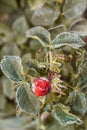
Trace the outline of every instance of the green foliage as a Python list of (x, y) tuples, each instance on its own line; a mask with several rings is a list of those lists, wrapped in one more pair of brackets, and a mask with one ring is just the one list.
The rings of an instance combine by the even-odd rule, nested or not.
[(27, 38), (25, 37), (25, 33), (29, 27), (28, 28), (28, 24), (26, 20), (25, 16), (21, 16), (13, 22), (13, 24), (12, 28), (14, 32), (14, 39), (13, 37), (14, 41), (16, 41), (17, 44), (24, 44), (26, 42)]
[(86, 69), (87, 65), (87, 60), (85, 63), (84, 61), (84, 65), (83, 63), (79, 70), (79, 74), (78, 83), (79, 86), (87, 84), (86, 83), (87, 79), (86, 76), (87, 78), (87, 73)]
[[(0, 65), (1, 69), (0, 74), (0, 118), (11, 116), (15, 115), (15, 96), (16, 94), (17, 113), (16, 111), (17, 116), (21, 116), (24, 117), (23, 124), (21, 128), (25, 129), (34, 130), (63, 130), (61, 129), (70, 130), (76, 130), (81, 128), (81, 130), (87, 129), (87, 74), (86, 70), (87, 66), (87, 49), (86, 45), (87, 41), (87, 22), (83, 14), (83, 13), (86, 8), (86, 0), (13, 0), (15, 1), (9, 0), (10, 1), (1, 0), (0, 3), (0, 61), (1, 59)], [(47, 78), (51, 84), (51, 90), (49, 94), (45, 96), (41, 97), (36, 97), (32, 90), (32, 85), (35, 79), (40, 77)], [(2, 129), (1, 125), (0, 129)]]
[(52, 42), (50, 38), (50, 34), (46, 29), (39, 27), (35, 27), (26, 32), (26, 36), (30, 38), (36, 39), (45, 47), (58, 48), (65, 45), (71, 46), (71, 47), (79, 49), (77, 48), (84, 46), (85, 46), (85, 42), (79, 37), (79, 35), (73, 33), (67, 32), (60, 33), (60, 34), (56, 36), (56, 37)]
[(21, 55), (21, 52), (17, 45), (16, 45), (13, 43), (9, 43), (5, 44), (2, 48), (1, 53), (1, 57), (8, 55), (12, 55), (19, 56)]
[(72, 24), (70, 27), (70, 31), (72, 31), (73, 33), (73, 31), (77, 33), (81, 36), (86, 36), (87, 34), (86, 35), (87, 31), (86, 32), (87, 28), (86, 30), (87, 23), (86, 20), (82, 18), (79, 19), (73, 23)]
[(77, 112), (78, 112), (83, 115), (86, 113), (87, 109), (87, 103), (86, 98), (84, 94), (78, 91), (74, 91), (70, 93), (68, 100), (69, 104), (72, 104), (72, 109), (76, 111)]
[(37, 9), (34, 13), (31, 18), (31, 20), (34, 26), (48, 26), (52, 25), (57, 18), (58, 18), (59, 14), (58, 10), (57, 12), (56, 10), (53, 6), (47, 5), (45, 5), (41, 8)]
[(65, 26), (64, 25), (60, 25), (55, 27), (49, 29), (49, 30), (52, 40), (59, 34), (63, 32), (66, 32), (67, 30)]
[[(29, 72), (32, 70), (36, 71), (36, 77), (39, 76), (45, 76), (48, 72), (48, 66), (45, 64), (40, 62), (40, 63), (36, 60), (30, 59), (26, 62), (26, 66), (28, 66), (28, 70), (30, 75), (32, 76), (33, 75)], [(34, 74), (34, 76), (35, 76), (35, 75)]]
[(45, 47), (49, 47), (51, 41), (50, 38), (50, 33), (45, 29), (41, 27), (35, 27), (26, 32), (26, 36), (30, 38), (36, 39)]
[(30, 88), (30, 86), (31, 85), (27, 84), (24, 86), (25, 85), (19, 86), (19, 88), (17, 90), (16, 99), (19, 106), (20, 107), (24, 110), (22, 111), (28, 112), (26, 113), (38, 114), (39, 113), (39, 109), (40, 105), (39, 100), (37, 98), (32, 92)]
[(82, 13), (86, 7), (85, 8), (86, 4), (86, 0), (75, 0), (69, 1), (71, 0), (66, 0), (64, 6), (63, 11), (65, 16), (70, 18), (74, 18), (82, 14)]
[(2, 82), (3, 88), (3, 92), (5, 96), (11, 100), (13, 100), (15, 97), (14, 84), (14, 82), (13, 82), (7, 78), (5, 77), (3, 77)]
[(21, 59), (19, 57), (15, 56), (5, 56), (1, 63), (1, 68), (4, 74), (10, 79), (16, 82), (19, 82), (23, 80), (24, 79), (23, 74), (23, 68), (21, 64)]
[(78, 35), (73, 33), (67, 32), (63, 33), (62, 33), (57, 36), (56, 37), (52, 42), (52, 44), (54, 48), (58, 48), (62, 46), (66, 45), (70, 46), (74, 48), (78, 48), (84, 46), (85, 44)]
[(37, 40), (35, 39), (31, 39), (30, 44), (29, 42), (30, 46), (31, 51), (32, 50), (37, 51), (42, 47), (41, 43)]
[[(27, 71), (28, 75), (25, 75), (25, 80), (24, 82), (23, 71), (23, 67), (21, 63), (21, 59), (19, 57), (15, 56), (7, 56), (2, 59), (1, 64), (1, 68), (4, 74), (10, 79), (17, 82), (23, 81), (20, 84), (20, 85), (17, 90), (16, 97), (17, 102), (19, 107), (24, 111), (28, 113), (39, 114), (40, 104), (39, 105), (39, 100), (33, 93), (30, 87), (30, 84), (32, 84), (35, 76), (36, 77), (37, 77), (45, 75), (45, 76), (49, 75), (49, 72), (51, 75), (51, 71), (55, 71), (55, 74), (57, 71), (53, 69), (54, 64), (51, 60), (52, 57), (51, 50), (48, 51), (49, 59), (44, 65), (44, 63), (43, 61), (41, 66), (37, 60), (30, 59), (25, 62), (27, 69)], [(81, 38), (76, 34), (70, 33), (69, 32), (65, 33), (65, 32), (60, 34), (55, 38), (51, 44), (50, 43), (49, 41), (51, 41), (50, 38), (50, 33), (45, 29), (41, 27), (36, 27), (31, 29), (27, 32), (27, 36), (34, 39), (39, 40), (39, 42), (43, 43), (42, 45), (46, 47), (53, 48), (53, 49), (62, 47), (64, 45), (70, 46), (77, 49), (80, 47), (84, 46), (85, 44)], [(79, 118), (72, 114), (68, 112), (68, 108), (63, 105), (59, 104), (58, 103), (57, 107), (52, 110), (54, 114), (60, 123), (60, 124), (65, 125), (76, 123), (79, 124), (83, 122), (79, 119)], [(70, 98), (75, 100), (70, 102), (72, 103), (73, 101), (73, 105), (72, 108), (76, 111), (84, 115), (86, 111), (86, 100), (85, 96), (81, 93), (77, 92), (77, 93), (74, 98), (72, 95)], [(54, 88), (54, 93), (56, 92), (60, 94), (60, 95), (64, 94), (61, 90), (66, 88), (65, 86), (61, 84), (63, 82), (57, 77), (51, 77), (52, 82), (53, 90)], [(48, 67), (49, 69), (48, 73), (41, 73), (44, 71), (43, 68), (44, 67)], [(60, 69), (60, 63), (56, 61), (56, 66), (54, 67), (59, 67)], [(27, 82), (27, 76), (29, 77)], [(57, 78), (57, 82), (56, 80)], [(27, 83), (28, 82), (30, 83)]]
[(82, 122), (79, 118), (72, 114), (68, 112), (68, 108), (65, 106), (61, 104), (57, 104), (59, 105), (55, 107), (53, 111), (54, 116), (61, 124), (62, 125), (66, 126), (67, 125), (75, 123), (79, 124), (83, 123)]
[(4, 43), (4, 42), (8, 42), (9, 40), (12, 36), (11, 32), (11, 28), (6, 24), (0, 23), (0, 45)]

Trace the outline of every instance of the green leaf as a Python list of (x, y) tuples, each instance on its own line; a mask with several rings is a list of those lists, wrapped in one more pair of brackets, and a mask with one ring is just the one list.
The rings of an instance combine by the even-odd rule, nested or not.
[(87, 23), (85, 19), (81, 18), (72, 23), (69, 30), (75, 33), (77, 33), (81, 36), (87, 36)]
[(60, 33), (68, 31), (67, 30), (65, 26), (61, 24), (62, 25), (59, 25), (55, 27), (50, 28), (49, 31), (51, 35), (51, 39), (53, 39)]
[(75, 130), (74, 127), (74, 125), (72, 125), (62, 126), (57, 120), (51, 119), (50, 123), (48, 123), (46, 128), (48, 128), (45, 130), (64, 130), (62, 129), (67, 130)]
[(82, 14), (86, 8), (86, 0), (65, 0), (65, 3), (63, 9), (63, 13), (66, 17), (73, 18), (74, 18)]
[(78, 79), (77, 86), (82, 86), (86, 84), (87, 82), (87, 61), (85, 62), (83, 62), (85, 63), (81, 65), (79, 69), (79, 75)]
[(19, 82), (23, 80), (24, 79), (23, 74), (23, 66), (22, 66), (20, 57), (16, 56), (4, 56), (4, 57), (1, 62), (1, 69), (3, 73), (4, 73), (6, 77), (16, 82)]
[(6, 77), (3, 77), (2, 81), (3, 93), (3, 94), (11, 100), (13, 100), (15, 98), (15, 94), (14, 87), (15, 86), (14, 83), (15, 82), (13, 82)]
[(4, 23), (0, 23), (0, 45), (3, 43), (10, 41), (10, 40), (12, 37), (12, 31), (9, 25), (8, 25)]
[(35, 10), (43, 6), (46, 1), (47, 0), (42, 1), (44, 0), (28, 0), (28, 2), (30, 6), (31, 10)]
[(42, 48), (42, 47), (41, 43), (37, 40), (35, 39), (31, 39), (29, 43), (31, 51), (32, 50), (37, 51)]
[(52, 42), (52, 46), (53, 48), (57, 48), (61, 47), (65, 45), (70, 46), (77, 49), (80, 47), (85, 46), (85, 42), (76, 34), (68, 32), (63, 32), (65, 33), (62, 33), (56, 36), (56, 37)]
[(28, 61), (26, 63), (30, 70), (32, 68), (37, 69), (38, 64), (37, 60), (32, 59), (28, 59)]
[(83, 85), (80, 89), (82, 93), (87, 94), (87, 84)]
[(28, 62), (29, 59), (32, 59), (32, 55), (31, 52), (27, 52), (29, 53), (24, 54), (22, 58), (22, 62), (23, 64)]
[(85, 114), (87, 109), (87, 106), (86, 101), (87, 103), (85, 95), (82, 93), (78, 91), (74, 91), (70, 93), (68, 99), (68, 101), (71, 105), (72, 103), (72, 106), (73, 110), (74, 110), (79, 113), (83, 115)]
[(27, 40), (26, 36), (25, 38), (25, 33), (28, 29), (29, 27), (25, 17), (24, 16), (20, 16), (20, 17), (16, 19), (13, 23), (12, 27), (14, 32), (14, 41), (18, 44), (24, 44)]
[(40, 106), (39, 99), (35, 96), (30, 88), (30, 85), (28, 84), (24, 86), (23, 85), (18, 88), (17, 91), (16, 96), (17, 102), (20, 108), (24, 110), (25, 112), (34, 114), (38, 114)]
[[(47, 51), (45, 47), (44, 49), (36, 52), (35, 58), (40, 62), (44, 62), (44, 58), (42, 57), (45, 57), (47, 52), (45, 51)], [(50, 49), (48, 48), (47, 48), (48, 50)], [(49, 47), (50, 47), (50, 46), (49, 45)]]
[(30, 38), (37, 39), (43, 46), (48, 47), (49, 47), (51, 42), (50, 35), (50, 34), (45, 28), (41, 27), (34, 27), (32, 28), (26, 32), (26, 36)]
[[(30, 76), (31, 75), (33, 76), (36, 75), (37, 78), (37, 74), (38, 76), (44, 76), (47, 75), (48, 72), (48, 67), (46, 65), (44, 65), (44, 63), (42, 62), (41, 63), (37, 62), (37, 60), (34, 60), (34, 59), (29, 59), (26, 63), (28, 67), (28, 71)], [(34, 75), (32, 75), (33, 73)]]
[(53, 112), (53, 116), (58, 120), (60, 124), (64, 126), (76, 123), (77, 124), (81, 124), (82, 122), (79, 118), (72, 114), (67, 111), (69, 111), (67, 107), (61, 104), (59, 104), (54, 108)]
[(12, 27), (14, 31), (22, 33), (25, 33), (29, 27), (27, 22), (25, 16), (21, 15), (23, 16), (18, 17), (13, 23)]
[(53, 24), (58, 17), (59, 15), (58, 9), (57, 11), (53, 6), (49, 5), (44, 5), (43, 7), (39, 8), (36, 10), (35, 11), (31, 18), (31, 21), (34, 26), (48, 26), (53, 25)]
[(41, 63), (38, 63), (38, 67), (37, 71), (41, 77), (44, 76), (48, 75), (49, 71), (49, 69), (48, 65), (43, 62), (39, 62)]
[(21, 51), (20, 50), (17, 46), (16, 44), (12, 43), (7, 43), (2, 47), (1, 52), (1, 57), (8, 55), (12, 55), (19, 56), (21, 55)]

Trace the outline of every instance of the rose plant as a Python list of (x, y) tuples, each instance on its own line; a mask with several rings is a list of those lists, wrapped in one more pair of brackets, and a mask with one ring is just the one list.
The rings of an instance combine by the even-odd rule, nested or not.
[[(50, 0), (32, 0), (19, 0), (21, 1), (15, 0), (13, 5), (10, 0), (10, 6), (8, 9), (9, 3), (5, 11), (11, 12), (11, 7), (13, 7), (13, 11), (17, 11), (16, 15), (16, 19), (10, 19), (11, 14), (7, 15), (10, 20), (6, 22), (12, 24), (8, 27), (6, 23), (0, 22), (0, 44), (1, 50), (0, 55), (1, 63), (0, 61), (1, 72), (1, 78), (4, 73), (5, 77), (2, 78), (3, 92), (8, 99), (17, 103), (17, 110), (16, 112), (18, 116), (22, 116), (26, 118), (27, 129), (32, 130), (51, 130), (56, 129), (62, 130), (63, 128), (67, 130), (70, 129), (74, 130), (77, 129), (83, 130), (87, 129), (86, 125), (87, 121), (86, 117), (87, 115), (87, 73), (86, 69), (87, 67), (87, 47), (86, 43), (87, 29), (86, 31), (87, 24), (86, 19), (82, 15), (85, 9), (86, 5), (86, 0)], [(5, 0), (1, 0), (0, 10), (4, 6)], [(3, 21), (3, 17), (1, 20)], [(0, 107), (0, 109), (4, 107)]]

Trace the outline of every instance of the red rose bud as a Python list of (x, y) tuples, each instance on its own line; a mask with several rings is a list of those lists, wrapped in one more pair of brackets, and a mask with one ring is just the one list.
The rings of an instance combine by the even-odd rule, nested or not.
[(48, 79), (41, 77), (43, 78), (37, 78), (34, 82), (32, 86), (32, 90), (35, 94), (37, 96), (42, 96), (46, 95), (50, 92), (51, 88), (51, 85)]

